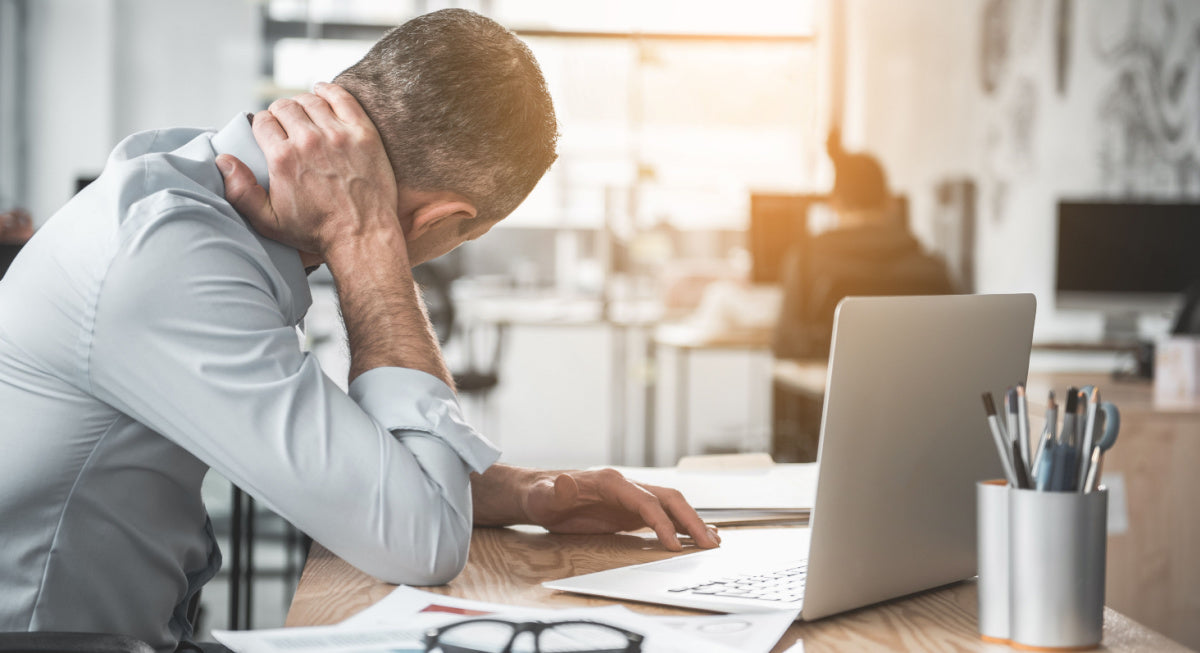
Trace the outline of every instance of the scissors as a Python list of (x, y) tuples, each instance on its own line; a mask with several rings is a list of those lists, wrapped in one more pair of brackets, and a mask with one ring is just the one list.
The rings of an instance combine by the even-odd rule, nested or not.
[(1101, 470), (1103, 454), (1115, 444), (1120, 428), (1120, 414), (1116, 406), (1110, 402), (1104, 401), (1099, 405), (1100, 413), (1098, 419), (1097, 429), (1102, 431), (1100, 438), (1095, 442), (1090, 453), (1087, 473), (1079, 489), (1087, 494), (1097, 487)]

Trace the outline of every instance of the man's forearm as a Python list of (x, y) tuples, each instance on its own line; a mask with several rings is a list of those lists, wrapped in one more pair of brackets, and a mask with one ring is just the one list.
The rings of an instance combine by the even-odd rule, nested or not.
[(412, 275), (403, 234), (397, 224), (396, 228), (342, 241), (325, 253), (326, 262), (336, 282), (343, 319), (347, 330), (351, 358), (350, 381), (367, 370), (385, 366), (404, 367), (427, 372), (453, 387), (452, 377), (446, 367)]

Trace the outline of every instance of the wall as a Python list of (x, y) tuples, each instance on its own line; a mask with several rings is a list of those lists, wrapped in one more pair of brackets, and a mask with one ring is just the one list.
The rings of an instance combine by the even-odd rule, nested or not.
[(28, 205), (38, 226), (73, 195), (76, 176), (93, 176), (101, 170), (109, 152), (118, 141), (134, 131), (167, 126), (221, 127), (238, 111), (257, 109), (256, 93), (261, 49), (258, 5), (250, 0), (209, 0), (202, 3), (173, 0), (40, 0), (26, 3), (28, 18), (28, 92), (26, 111), (29, 120)]
[[(878, 0), (846, 0), (847, 70), (845, 118), (848, 145), (877, 151), (889, 171), (893, 186), (910, 196), (914, 228), (927, 244), (936, 240), (935, 184), (952, 176), (974, 179), (978, 189), (976, 242), (977, 289), (982, 292), (1032, 291), (1038, 295), (1039, 310), (1036, 337), (1040, 339), (1099, 337), (1099, 316), (1055, 311), (1053, 301), (1055, 202), (1061, 197), (1200, 197), (1200, 65), (1200, 3), (1170, 0), (934, 0), (898, 3)], [(1150, 329), (1165, 325), (1150, 319)]]

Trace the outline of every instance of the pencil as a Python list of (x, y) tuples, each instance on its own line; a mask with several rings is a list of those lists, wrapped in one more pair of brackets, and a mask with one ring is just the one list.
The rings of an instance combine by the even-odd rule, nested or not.
[(1018, 480), (1009, 451), (1010, 451), (1008, 440), (1003, 433), (996, 411), (993, 398), (990, 392), (982, 393), (982, 398), (987, 418), (988, 425), (1004, 470), (1005, 476), (1010, 486), (1015, 488), (1019, 488)]
[(1018, 432), (1020, 452), (1025, 468), (1030, 471), (1032, 464), (1032, 458), (1030, 448), (1030, 434), (1028, 410), (1024, 383), (1019, 383), (1016, 390), (1017, 400)]
[(1099, 388), (1093, 387), (1086, 409), (1086, 416), (1080, 455), (1080, 465), (1078, 475), (1079, 491), (1087, 492), (1086, 478), (1093, 454), (1092, 449), (1095, 442), (1095, 433), (1097, 413), (1100, 400)]
[(1057, 418), (1057, 405), (1055, 401), (1055, 395), (1053, 390), (1050, 390), (1045, 417), (1046, 423), (1037, 448), (1034, 457), (1030, 470), (1032, 479), (1036, 479), (1040, 476), (1039, 472), (1042, 464), (1045, 462), (1046, 451), (1051, 442), (1054, 440)]

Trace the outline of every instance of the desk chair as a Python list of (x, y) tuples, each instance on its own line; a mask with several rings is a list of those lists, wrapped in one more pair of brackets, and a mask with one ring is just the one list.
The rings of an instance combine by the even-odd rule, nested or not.
[(0, 634), (0, 653), (154, 653), (154, 649), (142, 640), (120, 635), (96, 633), (58, 632), (10, 632)]
[(22, 245), (8, 244), (0, 244), (0, 278), (2, 278), (20, 250)]
[[(231, 508), (229, 520), (230, 553), (228, 563), (228, 615), (225, 627), (231, 630), (246, 630), (254, 628), (254, 616), (253, 612), (255, 578), (264, 574), (255, 564), (254, 551), (259, 534), (256, 528), (256, 517), (262, 516), (253, 498), (235, 485), (231, 485)], [(286, 595), (292, 595), (313, 540), (281, 517), (282, 534), (269, 529), (265, 536), (268, 541), (281, 543), (284, 554), (282, 573)], [(197, 600), (190, 611), (190, 620), (199, 632), (201, 619), (206, 616)], [(273, 569), (268, 571), (273, 574), (279, 573)]]

